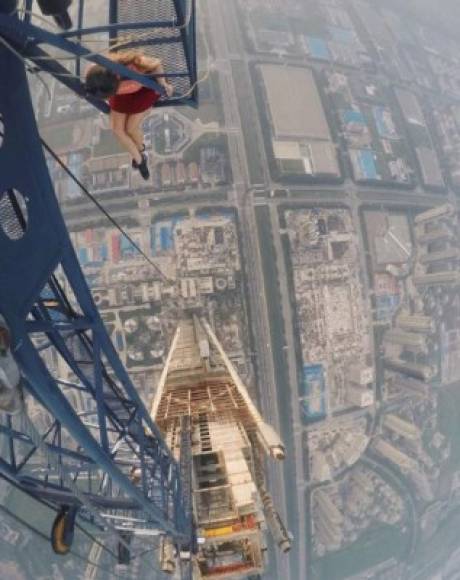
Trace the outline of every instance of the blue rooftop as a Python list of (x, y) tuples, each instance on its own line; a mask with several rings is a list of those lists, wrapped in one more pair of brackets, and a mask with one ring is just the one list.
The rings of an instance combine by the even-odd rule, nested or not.
[(365, 119), (361, 111), (355, 110), (349, 109), (351, 110), (344, 111), (342, 115), (343, 119), (344, 122), (348, 124), (349, 123), (355, 123), (365, 125), (366, 123)]
[(161, 250), (164, 251), (171, 249), (173, 245), (172, 228), (167, 226), (161, 226), (160, 231), (160, 240)]
[(378, 175), (374, 156), (375, 154), (373, 150), (360, 150), (358, 156), (360, 168), (366, 179), (373, 180), (378, 180)]
[(301, 418), (304, 425), (310, 421), (321, 419), (326, 416), (326, 403), (325, 399), (326, 395), (325, 391), (326, 389), (323, 365), (318, 364), (312, 365), (304, 365), (303, 370), (303, 379), (299, 386), (299, 394), (303, 397), (300, 401)]
[(330, 53), (326, 42), (324, 39), (313, 37), (307, 37), (307, 41), (308, 47), (312, 57), (323, 60), (330, 60)]
[(392, 118), (388, 119), (388, 110), (381, 106), (373, 107), (373, 114), (377, 129), (380, 136), (386, 138), (394, 138), (398, 136), (393, 125), (391, 119)]

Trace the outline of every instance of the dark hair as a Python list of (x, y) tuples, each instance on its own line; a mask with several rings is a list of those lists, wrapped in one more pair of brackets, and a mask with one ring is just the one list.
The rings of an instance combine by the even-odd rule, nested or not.
[(87, 94), (97, 98), (105, 99), (116, 94), (120, 80), (118, 76), (113, 72), (98, 64), (91, 66), (86, 76), (85, 87)]

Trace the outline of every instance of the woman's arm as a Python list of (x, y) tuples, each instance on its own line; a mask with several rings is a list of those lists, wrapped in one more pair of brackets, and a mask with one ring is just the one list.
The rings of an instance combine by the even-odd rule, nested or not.
[(162, 61), (158, 58), (153, 57), (145, 55), (140, 56), (140, 64), (143, 69), (147, 72), (164, 72), (162, 65)]
[[(156, 75), (160, 75), (165, 72), (163, 66), (162, 61), (158, 58), (143, 55), (141, 61), (141, 65), (146, 72), (150, 72)], [(163, 76), (156, 76), (155, 79), (158, 83), (164, 87), (168, 96), (171, 96), (174, 90), (173, 85)]]

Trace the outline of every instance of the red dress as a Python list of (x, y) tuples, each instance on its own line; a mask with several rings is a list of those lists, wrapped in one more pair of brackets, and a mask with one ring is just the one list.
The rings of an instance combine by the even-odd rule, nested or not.
[(109, 105), (112, 110), (122, 113), (129, 114), (135, 114), (143, 112), (154, 106), (161, 96), (159, 93), (147, 87), (141, 86), (141, 88), (137, 91), (124, 94), (116, 94), (108, 99)]

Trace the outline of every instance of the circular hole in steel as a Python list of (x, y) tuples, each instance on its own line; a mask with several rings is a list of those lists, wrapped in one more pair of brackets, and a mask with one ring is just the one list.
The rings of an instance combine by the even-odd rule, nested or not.
[(4, 192), (0, 198), (0, 226), (4, 234), (11, 240), (16, 241), (22, 238), (27, 230), (28, 218), (27, 204), (23, 195), (15, 189), (9, 189)]

